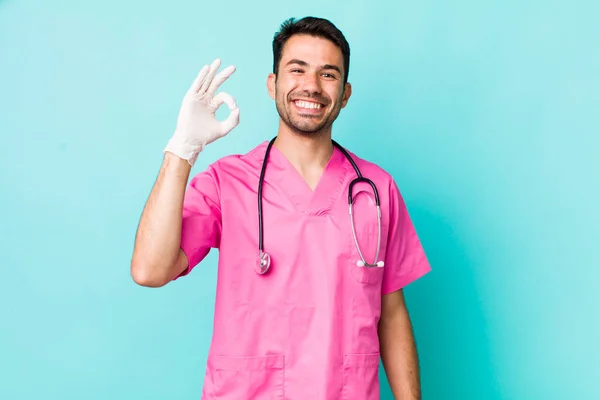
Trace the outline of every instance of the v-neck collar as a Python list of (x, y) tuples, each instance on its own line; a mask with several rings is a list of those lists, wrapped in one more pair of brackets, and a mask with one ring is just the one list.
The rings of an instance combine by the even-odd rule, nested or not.
[[(349, 172), (352, 168), (349, 162), (338, 148), (334, 146), (334, 150), (324, 169), (316, 187), (312, 190), (301, 175), (285, 156), (275, 146), (271, 146), (268, 162), (265, 173), (265, 180), (271, 180), (283, 188), (282, 192), (288, 197), (300, 213), (308, 215), (327, 215), (340, 195)], [(261, 167), (268, 142), (264, 142), (260, 147), (260, 155)]]

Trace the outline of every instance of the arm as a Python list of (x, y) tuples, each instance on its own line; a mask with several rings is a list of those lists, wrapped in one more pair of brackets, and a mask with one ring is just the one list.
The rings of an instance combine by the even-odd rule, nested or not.
[(134, 281), (139, 285), (153, 287), (159, 287), (165, 285), (186, 268), (188, 263), (187, 258), (180, 247), (181, 239), (182, 211), (186, 185), (190, 174), (191, 166), (187, 161), (176, 156), (169, 152), (165, 152), (163, 163), (142, 214), (137, 231), (131, 265), (131, 274)]
[[(199, 154), (206, 145), (228, 134), (239, 123), (239, 110), (233, 97), (224, 92), (214, 95), (218, 88), (236, 70), (232, 65), (217, 74), (221, 61), (217, 59), (209, 66), (204, 66), (184, 96), (178, 117), (176, 130), (164, 151), (164, 159), (157, 179), (143, 211), (137, 231), (131, 265), (131, 274), (135, 282), (143, 286), (158, 287), (165, 285), (190, 267), (190, 262), (197, 262), (202, 257), (193, 246), (188, 246), (195, 257), (191, 261), (182, 248), (182, 226), (185, 231), (184, 210), (184, 203), (187, 182), (192, 168)], [(205, 224), (199, 216), (200, 222), (188, 223), (194, 236), (206, 237), (213, 236), (210, 232), (210, 223)], [(227, 103), (232, 112), (225, 121), (217, 120), (215, 114), (222, 103)], [(196, 197), (203, 198), (203, 187)], [(196, 203), (196, 198), (190, 197), (190, 203)], [(195, 220), (192, 216), (188, 221)]]
[(417, 352), (410, 319), (404, 299), (402, 289), (382, 296), (382, 310), (379, 325), (381, 356), (384, 368), (395, 399), (402, 400), (421, 400), (420, 378)]
[(395, 182), (391, 179), (389, 190), (389, 231), (387, 241), (386, 256), (382, 289), (382, 303), (381, 316), (379, 324), (380, 350), (383, 365), (395, 398), (399, 400), (421, 400), (420, 374), (418, 362), (418, 356), (409, 314), (404, 299), (403, 288), (427, 274), (431, 269), (420, 241), (401, 194)]

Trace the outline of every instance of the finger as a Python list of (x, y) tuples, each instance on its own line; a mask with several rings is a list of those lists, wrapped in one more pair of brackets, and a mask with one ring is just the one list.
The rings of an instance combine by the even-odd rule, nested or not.
[(219, 92), (213, 99), (213, 105), (216, 109), (225, 102), (231, 111), (231, 112), (227, 119), (221, 122), (220, 123), (222, 137), (228, 133), (238, 125), (239, 119), (240, 111), (234, 98), (230, 94), (223, 92)]
[(235, 67), (233, 66), (228, 66), (228, 67), (224, 69), (217, 75), (215, 77), (210, 84), (207, 90), (207, 93), (211, 95), (215, 95), (214, 94), (222, 83), (228, 79), (235, 71)]
[(224, 103), (226, 103), (231, 111), (233, 111), (238, 108), (235, 100), (232, 96), (227, 93), (223, 92), (221, 92), (214, 96), (213, 101), (212, 103), (216, 111), (217, 108)]
[(210, 68), (206, 77), (202, 83), (202, 84), (198, 92), (201, 94), (204, 94), (208, 88), (212, 81), (215, 75), (219, 68), (221, 63), (220, 59), (216, 58), (210, 66)]
[(227, 119), (223, 121), (220, 123), (221, 127), (222, 136), (226, 135), (227, 134), (236, 127), (239, 123), (240, 109), (236, 107), (230, 114)]
[(209, 70), (209, 66), (205, 65), (199, 72), (197, 76), (190, 87), (188, 91), (188, 93), (196, 93), (199, 89), (205, 78)]

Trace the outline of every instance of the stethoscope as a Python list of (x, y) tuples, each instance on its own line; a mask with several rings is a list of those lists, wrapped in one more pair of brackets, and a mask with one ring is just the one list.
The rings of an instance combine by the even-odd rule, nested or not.
[[(370, 268), (375, 267), (384, 267), (384, 261), (377, 261), (379, 255), (381, 240), (381, 212), (378, 192), (376, 186), (370, 179), (363, 177), (358, 167), (347, 151), (334, 140), (332, 140), (333, 145), (338, 148), (352, 165), (356, 173), (357, 177), (349, 183), (348, 196), (349, 212), (353, 238), (357, 249), (361, 259), (357, 261), (357, 266)], [(353, 186), (360, 182), (364, 182), (369, 184), (372, 188), (374, 194), (377, 213), (378, 227), (378, 233), (377, 248), (374, 262), (371, 264), (366, 261), (360, 248), (356, 234), (353, 213)], [(263, 218), (262, 195), (262, 190), (265, 172), (271, 148), (276, 138), (275, 136), (268, 144), (263, 162), (258, 185), (258, 206), (259, 228), (259, 255), (255, 267), (256, 272), (261, 275), (266, 273), (269, 269), (271, 264), (271, 258), (269, 254), (264, 251), (263, 240)]]

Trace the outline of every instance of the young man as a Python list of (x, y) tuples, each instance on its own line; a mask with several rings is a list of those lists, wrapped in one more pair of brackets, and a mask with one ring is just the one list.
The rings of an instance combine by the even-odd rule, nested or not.
[[(140, 220), (131, 267), (132, 278), (142, 286), (159, 287), (190, 272), (214, 248), (219, 249), (218, 277), (214, 332), (203, 386), (203, 399), (379, 400), (378, 366), (381, 359), (396, 399), (420, 399), (418, 362), (411, 325), (401, 289), (431, 270), (399, 191), (392, 177), (378, 166), (336, 146), (332, 139), (332, 124), (351, 96), (351, 85), (347, 82), (349, 67), (349, 46), (341, 32), (327, 20), (315, 18), (285, 21), (273, 42), (274, 68), (267, 81), (268, 92), (275, 102), (281, 120), (275, 140), (262, 143), (246, 154), (226, 156), (192, 178), (186, 190), (191, 168), (205, 146), (229, 133), (239, 122), (239, 111), (233, 97), (216, 91), (235, 70), (231, 66), (218, 73), (220, 60), (202, 69), (183, 100), (175, 132), (165, 150), (163, 165)], [(232, 112), (224, 122), (216, 121), (215, 110), (225, 102)], [(355, 182), (357, 171), (365, 178)], [(349, 189), (353, 206), (349, 208)]]

